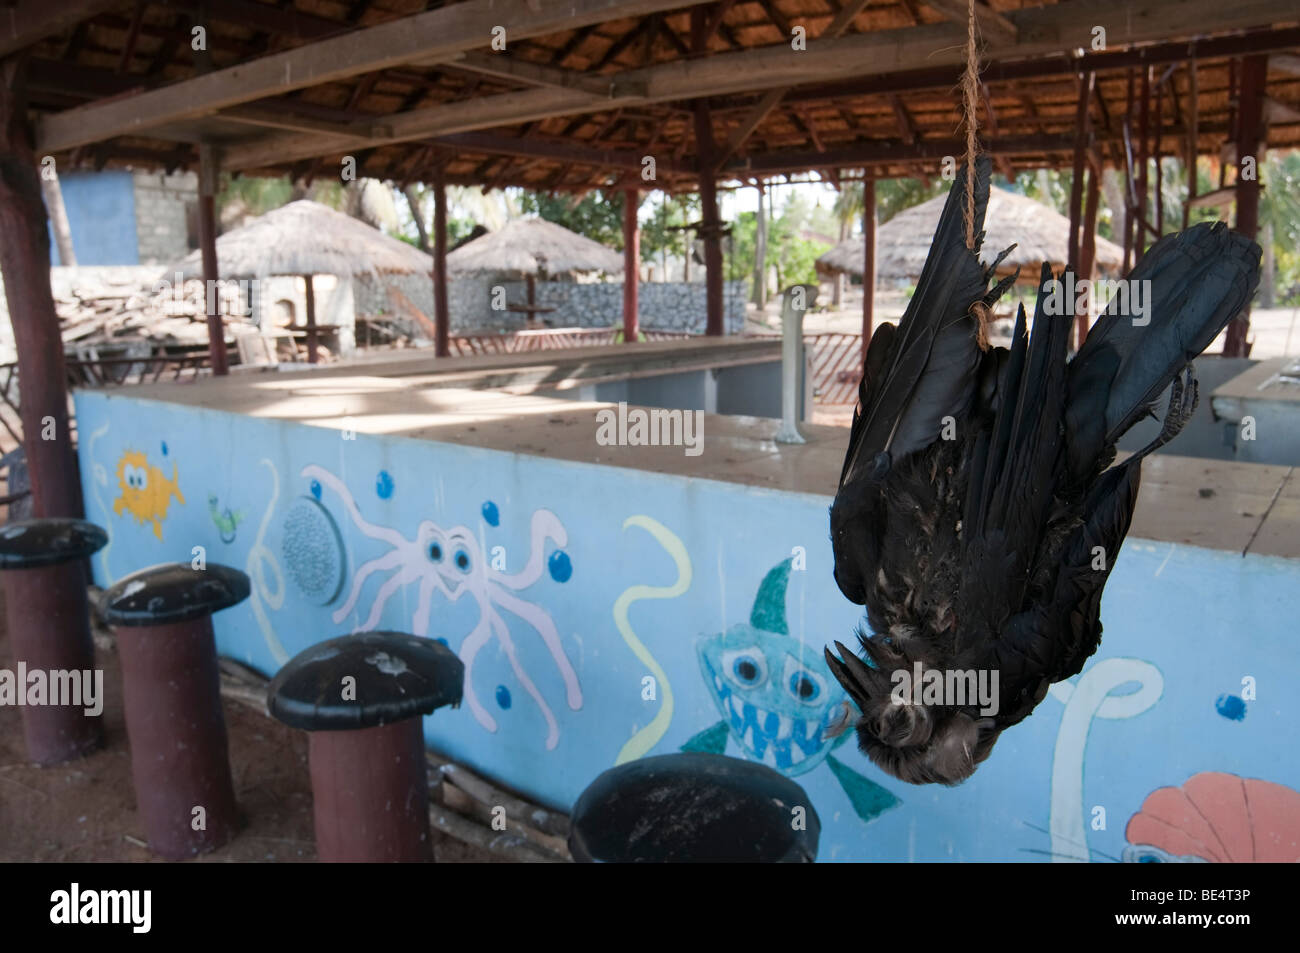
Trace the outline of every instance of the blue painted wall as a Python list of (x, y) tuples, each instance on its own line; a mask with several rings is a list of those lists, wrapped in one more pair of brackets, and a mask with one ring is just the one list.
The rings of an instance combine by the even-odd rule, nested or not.
[[(59, 177), (78, 266), (135, 265), (139, 263), (133, 177), (129, 171), (104, 171), (97, 173), (63, 173)], [(51, 232), (51, 263), (56, 265), (62, 264)]]
[[(1127, 542), (1104, 597), (1104, 645), (1080, 676), (1058, 686), (1030, 719), (1004, 734), (989, 760), (960, 788), (912, 787), (890, 778), (821, 730), (843, 711), (844, 696), (823, 665), (822, 645), (849, 636), (860, 614), (833, 586), (826, 522), (829, 499), (400, 438), (371, 436), (133, 399), (121, 394), (77, 394), (80, 463), (89, 518), (109, 529), (111, 542), (93, 561), (99, 584), (160, 561), (189, 561), (199, 545), (209, 560), (240, 567), (253, 577), (254, 597), (216, 619), (220, 650), (268, 673), (312, 642), (362, 627), (403, 629), (446, 640), (468, 662), (467, 704), (427, 719), (426, 736), (441, 750), (550, 804), (567, 807), (594, 776), (620, 759), (693, 747), (768, 759), (805, 786), (823, 822), (822, 860), (929, 860), (1161, 859), (1268, 848), (1300, 859), (1300, 751), (1290, 742), (1300, 711), (1294, 679), (1299, 659), (1300, 563), (1135, 540)], [(1218, 813), (1220, 832), (1208, 836), (1194, 818)]]

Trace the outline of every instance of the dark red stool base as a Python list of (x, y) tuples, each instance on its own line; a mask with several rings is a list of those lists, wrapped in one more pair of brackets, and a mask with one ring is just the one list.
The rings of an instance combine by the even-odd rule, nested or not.
[[(184, 623), (115, 628), (122, 668), (125, 713), (137, 802), (151, 850), (166, 858), (179, 859), (210, 851), (229, 841), (237, 831), (238, 818), (229, 763), (227, 734), (220, 698), (219, 672), (210, 615)], [(196, 806), (204, 809), (205, 829), (194, 830)]]
[(417, 716), (391, 725), (348, 731), (315, 731), (308, 736), (318, 859), (323, 862), (429, 862), (433, 859), (428, 817), (428, 786), (422, 720)]
[[(94, 671), (94, 651), (90, 628), (85, 574), (81, 559), (43, 567), (4, 570), (3, 575), (8, 632), (16, 664), (22, 662), (29, 673), (36, 670), (75, 672)], [(20, 707), (24, 738), (29, 758), (39, 765), (53, 765), (81, 757), (102, 745), (102, 717), (85, 714), (86, 704), (63, 706), (44, 705)], [(17, 685), (17, 690), (26, 694), (28, 685)]]

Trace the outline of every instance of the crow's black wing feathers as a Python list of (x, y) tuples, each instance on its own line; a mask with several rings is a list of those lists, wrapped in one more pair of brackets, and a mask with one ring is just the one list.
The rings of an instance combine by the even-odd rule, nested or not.
[(1027, 335), (1024, 309), (1019, 311), (1010, 352), (996, 392), (997, 411), (990, 427), (982, 429), (976, 440), (971, 477), (965, 494), (962, 538), (965, 550), (961, 612), (966, 636), (977, 639), (980, 632), (998, 631), (1008, 616), (1020, 611), (1033, 566), (1032, 562), (1052, 510), (1056, 469), (1060, 452), (1067, 346), (1072, 323), (1069, 317), (1046, 314), (1052, 276), (1050, 267), (1043, 265), (1032, 333)]
[[(971, 305), (984, 296), (989, 278), (978, 260), (979, 243), (973, 251), (965, 245), (966, 173), (962, 168), (947, 198), (927, 261), (914, 294), (895, 332), (887, 363), (864, 395), (860, 422), (856, 422), (841, 479), (841, 486), (873, 471), (876, 455), (887, 451), (894, 459), (929, 445), (938, 436), (945, 416), (961, 417), (969, 405), (981, 353), (975, 338), (976, 318), (968, 312)], [(980, 238), (989, 191), (991, 161), (985, 156), (977, 161), (974, 228)]]
[(1045, 694), (1050, 684), (1077, 674), (1100, 644), (1102, 629), (1098, 611), (1104, 587), (1131, 522), (1140, 483), (1140, 462), (1135, 460), (1109, 469), (1088, 494), (1085, 520), (1072, 532), (1054, 563), (1058, 566), (1051, 589), (1042, 600), (1011, 618), (982, 654), (970, 659), (972, 665), (1000, 672), (1002, 705), (996, 721), (1004, 729), (1026, 718)]
[[(1108, 451), (1129, 428), (1146, 415), (1159, 395), (1192, 359), (1202, 352), (1251, 299), (1259, 280), (1260, 247), (1245, 236), (1227, 229), (1223, 223), (1203, 223), (1184, 231), (1166, 236), (1154, 244), (1126, 279), (1129, 293), (1124, 300), (1117, 295), (1091, 331), (1069, 368), (1066, 425), (1069, 438), (1067, 470), (1071, 486), (1084, 486), (1109, 459)], [(1136, 314), (1134, 292), (1141, 296), (1144, 314)]]

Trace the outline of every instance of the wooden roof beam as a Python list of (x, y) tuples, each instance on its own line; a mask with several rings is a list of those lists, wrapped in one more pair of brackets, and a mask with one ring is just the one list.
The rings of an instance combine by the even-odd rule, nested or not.
[[(975, 0), (974, 10), (978, 35), (982, 36), (990, 46), (1014, 44), (1018, 38), (1018, 28), (1012, 20), (988, 6), (981, 0)], [(960, 24), (964, 32), (968, 24), (969, 10), (966, 0), (924, 0), (925, 4), (950, 21)]]
[(0, 15), (0, 56), (6, 56), (51, 36), (60, 33), (117, 5), (116, 0), (18, 0)]
[[(37, 129), (41, 152), (54, 152), (122, 135), (139, 135), (150, 129), (273, 95), (417, 61), (428, 65), (453, 59), (463, 52), (488, 45), (493, 25), (508, 23), (514, 41), (623, 17), (637, 17), (681, 6), (682, 0), (568, 0), (564, 5), (543, 7), (532, 0), (468, 0), (423, 13), (354, 31), (111, 102), (92, 104), (41, 118)], [(14, 26), (14, 17), (0, 32), (0, 50), (6, 35), (20, 46), (33, 42), (31, 25)], [(84, 10), (86, 5), (56, 0), (27, 0), (34, 7)], [(62, 28), (54, 18), (47, 18), (41, 27), (52, 33)]]
[(597, 95), (613, 95), (627, 92), (644, 94), (644, 87), (620, 90), (618, 77), (604, 77), (532, 63), (528, 61), (511, 57), (508, 53), (489, 53), (467, 52), (448, 64), (451, 68), (464, 70), (499, 79), (506, 79), (532, 86), (569, 89), (581, 89)]
[[(385, 117), (358, 128), (356, 136), (325, 139), (277, 135), (261, 142), (229, 147), (223, 160), (232, 169), (277, 165), (310, 154), (336, 154), (342, 150), (364, 147), (370, 137), (385, 142), (409, 141), (434, 135), (489, 129), (555, 116), (571, 116), (628, 106), (768, 89), (753, 112), (727, 142), (736, 147), (762, 120), (758, 113), (779, 101), (790, 86), (852, 76), (859, 83), (864, 76), (895, 73), (923, 66), (950, 67), (964, 62), (963, 30), (949, 23), (880, 31), (809, 42), (807, 51), (795, 52), (786, 44), (669, 63), (625, 72), (619, 78), (630, 86), (645, 83), (646, 95), (603, 98), (580, 90), (548, 89), (526, 90), (442, 105)], [(1094, 22), (1114, 22), (1109, 40), (1114, 46), (1165, 37), (1170, 16), (1182, 17), (1201, 31), (1240, 29), (1284, 19), (1293, 7), (1291, 0), (1243, 0), (1231, 5), (1212, 0), (1101, 0), (1090, 4), (1027, 8), (1010, 14), (1022, 28), (1022, 39), (1004, 52), (1022, 58), (1061, 51), (1066, 38), (1087, 36)], [(43, 138), (42, 151), (55, 152)]]

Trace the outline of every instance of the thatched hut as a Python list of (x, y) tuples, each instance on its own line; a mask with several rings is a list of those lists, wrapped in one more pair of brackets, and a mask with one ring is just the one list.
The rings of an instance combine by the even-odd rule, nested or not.
[(623, 259), (620, 253), (552, 222), (539, 218), (523, 218), (510, 221), (502, 228), (465, 243), (447, 255), (448, 275), (487, 274), (515, 277), (571, 278), (583, 274), (621, 275), (623, 268)]
[[(999, 277), (1021, 268), (1021, 279), (1036, 283), (1042, 261), (1050, 262), (1056, 272), (1065, 268), (1070, 221), (1048, 206), (1019, 194), (995, 187), (990, 192), (985, 221), (985, 237), (979, 258), (990, 265), (1000, 252), (1014, 243), (1016, 247), (998, 267)], [(941, 195), (897, 214), (877, 229), (876, 262), (879, 279), (914, 279), (920, 276), (947, 197)], [(828, 276), (844, 272), (860, 278), (863, 272), (864, 240), (859, 237), (842, 242), (816, 260), (817, 271)], [(1097, 235), (1095, 262), (1100, 274), (1113, 274), (1122, 266), (1122, 248)]]
[[(356, 219), (315, 202), (303, 199), (280, 207), (218, 237), (216, 247), (219, 274), (222, 279), (263, 279), (274, 276), (302, 276), (305, 280), (306, 325), (309, 361), (315, 363), (317, 332), (313, 275), (328, 274), (346, 278), (403, 274), (431, 274), (433, 262), (431, 256)], [(201, 255), (197, 250), (171, 269), (185, 278), (203, 278)]]
[(574, 280), (581, 276), (622, 274), (623, 258), (621, 254), (555, 223), (539, 218), (524, 218), (510, 221), (500, 229), (463, 243), (446, 256), (448, 276), (487, 278), (494, 281), (523, 279), (526, 284), (526, 301), (507, 303), (506, 310), (525, 315), (526, 327), (555, 309), (537, 304), (536, 280)]

